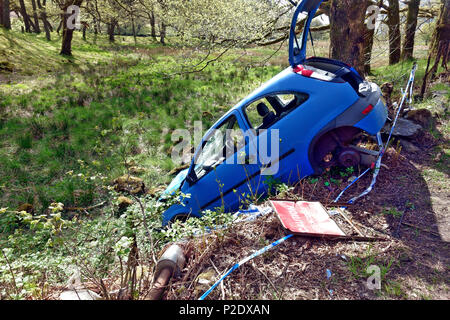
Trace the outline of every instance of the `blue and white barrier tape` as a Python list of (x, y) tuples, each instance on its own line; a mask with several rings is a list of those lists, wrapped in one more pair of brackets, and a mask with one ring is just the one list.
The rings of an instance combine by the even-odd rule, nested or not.
[(204, 300), (222, 281), (230, 274), (235, 270), (250, 260), (264, 253), (287, 240), (293, 236), (293, 233), (282, 238), (263, 248), (249, 256), (237, 263), (222, 276), (216, 283), (199, 298), (199, 300)]
[[(415, 75), (417, 68), (417, 64), (414, 64), (413, 68), (412, 68), (408, 82), (405, 91), (401, 90), (403, 94), (400, 105), (398, 107), (396, 115), (390, 131), (388, 139), (385, 145), (383, 147), (380, 131), (377, 135), (377, 138), (380, 149), (380, 153), (378, 157), (377, 161), (375, 165), (373, 178), (370, 185), (364, 192), (357, 196), (351, 199), (348, 203), (351, 204), (363, 197), (372, 191), (376, 183), (378, 175), (380, 171), (383, 156), (387, 150), (399, 117), (401, 111), (407, 95), (409, 94), (409, 101), (411, 104), (412, 100), (413, 85), (414, 83)], [(349, 188), (358, 180), (368, 172), (370, 168), (369, 168), (341, 192), (334, 202), (337, 202), (342, 196), (345, 192)]]

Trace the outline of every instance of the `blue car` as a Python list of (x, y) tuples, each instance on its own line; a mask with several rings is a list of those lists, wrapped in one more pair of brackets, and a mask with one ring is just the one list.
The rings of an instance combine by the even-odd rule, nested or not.
[[(327, 168), (332, 166), (355, 167), (361, 165), (369, 166), (375, 154), (356, 145), (353, 140), (361, 135), (374, 136), (381, 130), (387, 120), (387, 110), (381, 99), (381, 91), (376, 84), (365, 81), (354, 68), (340, 61), (320, 57), (305, 58), (310, 24), (322, 0), (303, 0), (297, 5), (292, 21), (289, 43), (289, 58), (290, 66), (242, 100), (217, 121), (207, 132), (197, 148), (189, 168), (179, 173), (164, 192), (162, 197), (180, 191), (191, 196), (181, 204), (173, 205), (163, 214), (163, 224), (166, 225), (172, 221), (189, 217), (201, 217), (203, 211), (221, 208), (227, 212), (234, 212), (240, 209), (249, 195), (253, 197), (268, 194), (271, 180), (289, 184), (311, 175), (320, 175)], [(299, 19), (303, 19), (303, 33), (297, 36)]]

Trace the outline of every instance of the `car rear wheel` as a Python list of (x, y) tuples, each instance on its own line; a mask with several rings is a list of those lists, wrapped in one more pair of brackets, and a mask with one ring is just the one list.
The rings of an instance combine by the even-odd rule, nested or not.
[(315, 144), (313, 148), (313, 159), (315, 166), (320, 168), (322, 171), (330, 167), (338, 166), (347, 168), (351, 167), (355, 167), (359, 165), (370, 165), (370, 163), (376, 159), (375, 154), (377, 152), (370, 151), (358, 146), (361, 142), (368, 142), (369, 140), (367, 136), (361, 129), (353, 127), (342, 127), (330, 131), (324, 134)]

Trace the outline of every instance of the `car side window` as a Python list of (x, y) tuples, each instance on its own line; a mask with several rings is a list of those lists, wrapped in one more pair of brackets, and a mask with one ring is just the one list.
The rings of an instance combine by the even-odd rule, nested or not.
[[(272, 119), (276, 114), (276, 112), (269, 101), (265, 97), (252, 103), (246, 107), (245, 112), (248, 120), (251, 126), (255, 129), (262, 129), (265, 123), (267, 124), (271, 117)], [(268, 120), (267, 117), (270, 117)]]
[(275, 123), (304, 103), (308, 98), (308, 94), (296, 93), (285, 93), (281, 94), (277, 94), (269, 95), (250, 104), (244, 109), (245, 115), (251, 127), (256, 130), (267, 129)]
[(296, 96), (293, 94), (279, 94), (281, 95), (277, 95), (277, 96), (282, 104), (283, 104), (283, 106), (289, 105), (291, 102), (295, 100)]
[(281, 94), (277, 95), (278, 101), (280, 102), (281, 108), (280, 113), (281, 117), (282, 117), (291, 111), (295, 109), (301, 105), (307, 100), (309, 96), (306, 94), (301, 94), (298, 93), (294, 94)]

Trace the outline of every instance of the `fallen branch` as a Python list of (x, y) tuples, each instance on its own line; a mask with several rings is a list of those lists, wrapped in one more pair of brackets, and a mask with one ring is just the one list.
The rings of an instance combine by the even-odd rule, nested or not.
[[(353, 206), (353, 204), (351, 204), (343, 202), (333, 202), (328, 205), (325, 205), (325, 207), (332, 207), (349, 206)], [(270, 201), (282, 201), (293, 202), (297, 202), (301, 200), (298, 200), (292, 199), (274, 198), (269, 198)]]
[[(221, 288), (222, 300), (225, 300), (225, 295), (224, 284), (222, 281), (220, 285)], [(211, 258), (209, 259), (218, 276), (221, 276), (221, 274), (215, 265)]]
[(419, 230), (432, 234), (436, 236), (440, 236), (440, 234), (436, 232), (426, 229), (422, 228), (412, 224), (405, 222), (401, 222), (401, 224), (402, 224), (409, 227), (418, 229)]
[(96, 205), (84, 208), (80, 207), (66, 207), (65, 206), (64, 211), (87, 211), (102, 207), (107, 204), (107, 200)]
[(365, 234), (360, 231), (352, 222), (345, 213), (344, 210), (338, 209), (338, 211), (343, 218), (348, 222), (361, 237), (365, 237)]
[(8, 267), (11, 274), (12, 278), (13, 285), (16, 292), (16, 295), (19, 296), (19, 289), (17, 285), (14, 273), (10, 263), (6, 255), (3, 250), (4, 249), (0, 249)]
[(362, 242), (367, 242), (386, 241), (391, 241), (391, 240), (387, 238), (371, 237), (352, 236), (340, 236), (338, 237), (328, 238), (326, 239), (333, 240), (348, 240)]

